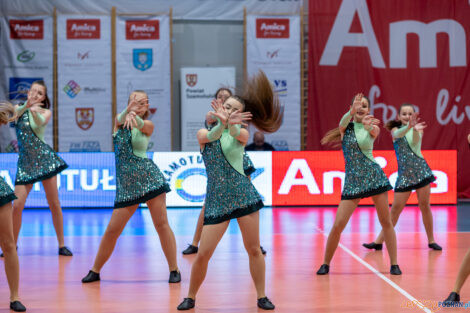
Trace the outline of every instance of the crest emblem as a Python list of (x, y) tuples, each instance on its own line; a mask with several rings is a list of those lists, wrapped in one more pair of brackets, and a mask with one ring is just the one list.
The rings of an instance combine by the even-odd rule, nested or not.
[(186, 74), (186, 82), (188, 86), (193, 87), (197, 84), (197, 74)]
[(80, 129), (85, 130), (87, 130), (93, 125), (94, 121), (94, 108), (76, 108), (75, 111), (75, 116), (76, 122)]
[(133, 64), (135, 68), (139, 70), (144, 71), (152, 67), (153, 63), (153, 53), (152, 49), (133, 49)]

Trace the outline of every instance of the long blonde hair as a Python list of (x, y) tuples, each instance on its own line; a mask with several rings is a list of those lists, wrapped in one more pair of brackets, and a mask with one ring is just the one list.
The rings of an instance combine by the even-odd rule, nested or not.
[(6, 124), (15, 120), (16, 118), (16, 113), (15, 109), (12, 104), (6, 101), (0, 101), (0, 124)]

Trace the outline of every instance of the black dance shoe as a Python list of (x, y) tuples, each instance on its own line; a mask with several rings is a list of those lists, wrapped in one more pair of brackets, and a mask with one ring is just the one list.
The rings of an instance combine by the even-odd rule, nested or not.
[(460, 302), (460, 296), (459, 294), (455, 292), (451, 292), (447, 299), (445, 299), (443, 303), (443, 307), (450, 307), (457, 302)]
[(273, 310), (275, 307), (273, 303), (266, 297), (265, 297), (257, 300), (257, 306), (262, 309), (265, 310)]
[(323, 264), (317, 272), (316, 274), (319, 275), (325, 275), (329, 273), (329, 265), (325, 264)]
[(183, 302), (178, 305), (177, 309), (180, 310), (187, 310), (191, 309), (195, 307), (195, 300), (190, 298), (184, 298)]
[(171, 271), (170, 274), (169, 279), (169, 283), (179, 283), (181, 280), (181, 276), (180, 272), (179, 272), (175, 270), (176, 271)]
[(390, 274), (393, 275), (402, 275), (402, 273), (398, 265), (391, 265)]
[(266, 253), (267, 253), (265, 249), (264, 250), (262, 246), (260, 246), (261, 253), (264, 255), (266, 255)]
[(82, 283), (89, 283), (97, 281), (100, 281), (100, 274), (95, 272), (91, 270), (90, 270), (88, 274), (82, 279)]
[(26, 307), (19, 301), (12, 301), (14, 302), (10, 302), (10, 309), (16, 312), (24, 312), (26, 311)]
[(374, 242), (370, 242), (372, 243), (363, 243), (362, 245), (367, 248), (369, 249), (382, 250), (383, 246), (383, 244), (378, 244)]
[(189, 245), (182, 253), (185, 255), (194, 254), (198, 252), (198, 247), (193, 245)]
[(65, 246), (61, 247), (60, 247), (58, 251), (58, 254), (64, 256), (73, 256), (73, 254), (69, 248)]
[(437, 251), (441, 251), (442, 249), (443, 248), (436, 243), (430, 243), (432, 244), (428, 244), (428, 247), (432, 249)]

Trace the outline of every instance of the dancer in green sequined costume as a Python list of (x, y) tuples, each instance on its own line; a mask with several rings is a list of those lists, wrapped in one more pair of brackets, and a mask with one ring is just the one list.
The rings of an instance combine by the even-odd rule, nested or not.
[(18, 118), (16, 125), (16, 131), (19, 150), (19, 154), (17, 172), (15, 183), (15, 193), (18, 198), (13, 202), (13, 224), (15, 239), (17, 243), (22, 221), (22, 213), (25, 203), (34, 183), (41, 182), (52, 214), (53, 223), (56, 233), (59, 247), (58, 251), (59, 255), (72, 256), (72, 253), (69, 248), (65, 246), (63, 226), (63, 216), (58, 195), (57, 182), (57, 175), (62, 171), (68, 167), (67, 165), (44, 140), (44, 135), (46, 127), (52, 115), (46, 86), (43, 81), (36, 81), (31, 86), (28, 95), (26, 103), (20, 106), (16, 106), (16, 111)]
[(148, 95), (143, 91), (134, 91), (130, 96), (128, 106), (124, 111), (117, 116), (114, 137), (117, 183), (116, 190), (115, 209), (112, 214), (111, 219), (103, 236), (92, 268), (82, 280), (83, 284), (100, 280), (100, 271), (113, 252), (117, 240), (125, 226), (140, 204), (146, 202), (160, 240), (163, 251), (167, 260), (170, 273), (169, 283), (177, 283), (181, 281), (181, 276), (178, 268), (176, 256), (176, 242), (175, 237), (168, 223), (166, 205), (166, 193), (170, 191), (169, 186), (159, 169), (152, 160), (148, 159), (146, 152), (154, 126), (153, 122), (146, 119), (149, 113)]
[[(5, 261), (4, 262), (5, 270), (10, 291), (10, 309), (20, 312), (27, 310), (19, 300), (18, 290), (19, 288), (19, 265), (14, 236), (13, 232), (12, 217), (12, 205), (11, 203), (16, 197), (9, 185), (0, 176), (0, 245), (4, 254)], [(16, 118), (15, 110), (11, 104), (6, 102), (4, 103), (0, 103), (0, 125), (6, 124), (12, 121)]]
[[(394, 120), (387, 123), (386, 127), (391, 133), (394, 140), (394, 147), (397, 159), (398, 167), (398, 177), (395, 186), (394, 200), (391, 209), (391, 218), (394, 225), (395, 226), (411, 194), (412, 190), (416, 190), (418, 200), (418, 204), (421, 211), (426, 232), (428, 239), (428, 247), (434, 250), (442, 250), (442, 247), (437, 244), (434, 239), (433, 228), (433, 218), (430, 206), (430, 184), (436, 180), (426, 161), (421, 154), (421, 147), (423, 131), (426, 126), (425, 122), (420, 122), (412, 104), (405, 103), (401, 105), (398, 116), (399, 120)], [(376, 240), (370, 243), (364, 243), (363, 246), (369, 249), (381, 250), (384, 239), (383, 232), (380, 233)]]
[[(205, 206), (203, 204), (197, 223), (192, 243), (182, 252), (185, 256), (186, 255), (197, 253), (198, 249), (198, 245), (200, 240), (203, 226), (204, 222), (204, 210)], [(245, 175), (251, 179), (250, 175), (256, 171), (256, 170), (252, 162), (247, 153), (244, 153), (243, 158), (243, 168)], [(231, 96), (232, 96), (232, 92), (230, 89), (222, 87), (217, 90), (215, 94), (215, 99), (223, 102)], [(212, 114), (209, 112), (206, 116), (205, 122), (206, 128), (210, 130), (217, 122), (217, 120), (212, 118)], [(260, 247), (261, 251), (264, 256), (266, 252), (261, 245)]]
[(212, 113), (218, 120), (217, 125), (210, 130), (202, 129), (198, 131), (197, 136), (207, 173), (207, 188), (204, 215), (204, 224), (198, 253), (192, 266), (190, 284), (187, 298), (178, 306), (178, 310), (188, 310), (194, 307), (196, 295), (205, 277), (209, 261), (216, 247), (226, 230), (231, 219), (237, 219), (242, 235), (244, 244), (249, 256), (250, 271), (257, 291), (257, 306), (268, 311), (275, 308), (265, 294), (265, 260), (260, 250), (259, 229), (259, 210), (263, 205), (261, 198), (251, 182), (243, 171), (243, 158), (244, 148), (249, 137), (248, 131), (240, 126), (252, 117), (252, 123), (259, 129), (266, 132), (274, 132), (281, 126), (283, 113), (278, 100), (269, 81), (263, 72), (261, 72), (247, 83), (242, 96), (231, 96), (223, 103), (213, 100), (213, 106), (217, 109)]
[[(377, 125), (381, 122), (369, 114), (370, 110), (370, 101), (360, 93), (354, 99), (352, 106), (340, 121), (339, 127), (328, 132), (322, 140), (322, 144), (341, 142), (345, 161), (345, 181), (339, 206), (336, 215), (334, 224), (329, 234), (325, 252), (324, 261), (316, 275), (324, 275), (329, 273), (329, 265), (337, 247), (342, 233), (356, 207), (357, 207), (361, 198), (371, 197), (375, 205), (380, 222), (383, 228), (391, 265), (390, 274), (395, 275), (402, 275), (397, 263), (397, 255), (396, 236), (390, 216), (387, 191), (392, 189), (390, 183), (379, 165), (375, 161), (372, 154), (374, 140), (379, 134), (380, 130)], [(349, 121), (353, 118), (353, 122)]]

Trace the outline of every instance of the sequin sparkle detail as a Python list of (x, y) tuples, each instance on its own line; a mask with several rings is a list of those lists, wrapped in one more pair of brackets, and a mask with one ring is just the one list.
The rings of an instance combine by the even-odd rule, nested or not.
[(345, 182), (341, 198), (342, 200), (362, 198), (368, 197), (382, 193), (392, 189), (388, 179), (383, 171), (378, 164), (368, 158), (361, 150), (356, 139), (353, 123), (349, 123), (345, 131), (342, 142), (342, 148), (345, 161)]
[(132, 138), (131, 131), (126, 129), (119, 129), (114, 136), (113, 140), (115, 152), (116, 178), (116, 187), (115, 208), (120, 208), (142, 203), (154, 198), (163, 193), (169, 192), (170, 188), (159, 168), (152, 160), (136, 156), (133, 152), (132, 147)]
[(425, 159), (420, 157), (413, 152), (406, 138), (402, 137), (395, 140), (393, 145), (395, 150), (398, 166), (398, 177), (395, 186), (395, 192), (404, 192), (409, 191), (423, 187), (435, 181), (435, 178)]
[(58, 156), (54, 150), (40, 139), (33, 131), (30, 125), (28, 110), (18, 119), (16, 126), (16, 132), (19, 150), (19, 154), (15, 184), (20, 185), (32, 184), (55, 176), (68, 167), (68, 166), (62, 158)]

